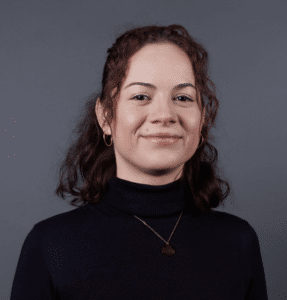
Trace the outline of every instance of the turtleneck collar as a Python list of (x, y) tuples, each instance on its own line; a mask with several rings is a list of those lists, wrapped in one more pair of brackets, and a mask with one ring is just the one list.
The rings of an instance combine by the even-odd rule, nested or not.
[[(168, 216), (182, 211), (185, 207), (184, 199), (186, 192), (185, 188), (187, 183), (186, 181), (181, 182), (180, 179), (169, 184), (156, 186), (136, 183), (115, 177), (113, 177), (109, 180), (106, 192), (102, 200), (105, 204), (123, 213), (146, 217), (155, 217)], [(191, 201), (190, 197), (188, 201)]]

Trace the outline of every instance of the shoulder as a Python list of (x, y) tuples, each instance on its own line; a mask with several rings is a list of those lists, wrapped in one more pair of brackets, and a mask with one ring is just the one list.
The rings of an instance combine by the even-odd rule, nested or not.
[(83, 207), (79, 207), (67, 212), (62, 213), (52, 216), (41, 221), (35, 224), (33, 228), (30, 233), (43, 239), (50, 238), (54, 239), (57, 238), (61, 238), (64, 236), (68, 237), (70, 235), (74, 233), (80, 232), (82, 228), (84, 228), (89, 222), (89, 212), (84, 205)]
[(210, 221), (219, 226), (223, 226), (225, 228), (229, 228), (233, 231), (245, 232), (245, 233), (254, 231), (254, 229), (247, 220), (243, 218), (233, 214), (226, 212), (225, 212), (214, 210), (212, 214), (206, 218), (210, 219)]
[(234, 241), (239, 242), (242, 247), (247, 246), (245, 247), (250, 247), (251, 245), (258, 244), (258, 238), (257, 234), (255, 230), (249, 222), (241, 217), (235, 215), (230, 213), (219, 211), (213, 211), (212, 215), (207, 217), (210, 221), (213, 226), (211, 226), (212, 230), (216, 230), (220, 235), (220, 232), (230, 237)]

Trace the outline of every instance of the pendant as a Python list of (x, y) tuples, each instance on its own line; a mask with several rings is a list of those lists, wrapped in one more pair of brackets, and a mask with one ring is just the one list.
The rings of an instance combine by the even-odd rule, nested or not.
[(166, 245), (162, 246), (162, 253), (167, 257), (172, 257), (175, 253), (175, 249), (170, 245)]

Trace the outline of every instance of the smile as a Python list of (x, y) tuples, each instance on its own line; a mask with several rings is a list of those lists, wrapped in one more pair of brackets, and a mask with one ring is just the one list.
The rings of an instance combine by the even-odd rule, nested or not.
[(157, 144), (161, 146), (167, 146), (172, 145), (176, 143), (181, 139), (179, 138), (168, 138), (152, 137), (144, 137), (145, 139), (149, 141)]

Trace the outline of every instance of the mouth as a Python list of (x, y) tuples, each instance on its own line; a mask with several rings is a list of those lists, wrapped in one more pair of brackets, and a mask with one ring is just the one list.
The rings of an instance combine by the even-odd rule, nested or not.
[(164, 137), (152, 136), (143, 137), (149, 141), (157, 144), (161, 146), (167, 146), (172, 145), (177, 143), (180, 139), (179, 137)]
[(150, 135), (144, 136), (142, 137), (149, 138), (153, 138), (151, 137), (156, 138), (182, 138), (181, 136), (177, 135), (168, 135), (161, 134), (157, 135)]

